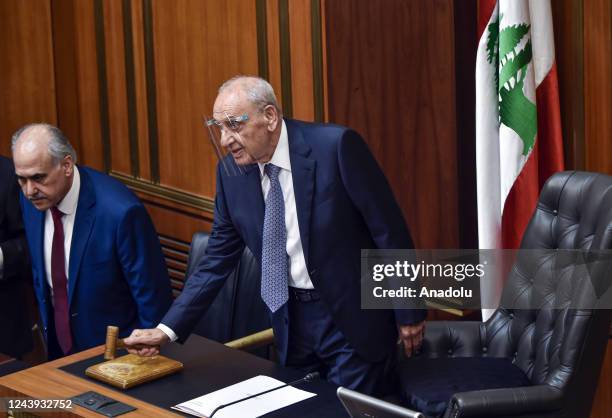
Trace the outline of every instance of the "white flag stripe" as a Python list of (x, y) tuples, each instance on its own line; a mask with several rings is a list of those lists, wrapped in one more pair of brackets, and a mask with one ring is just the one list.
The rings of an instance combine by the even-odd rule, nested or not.
[(499, 131), (500, 145), (500, 182), (497, 187), (500, 189), (501, 200), (500, 205), (497, 209), (501, 217), (505, 203), (510, 191), (526, 162), (529, 156), (522, 156), (523, 143), (518, 135), (511, 129), (504, 125), (498, 127)]
[(536, 87), (539, 86), (549, 72), (555, 60), (554, 35), (553, 26), (551, 5), (549, 1), (535, 0), (530, 0), (529, 7), (532, 25), (531, 30), (531, 34), (533, 49), (533, 61), (535, 69), (535, 79)]
[[(498, 19), (498, 4), (494, 10), (480, 39), (477, 53), (476, 72), (476, 145), (477, 185), (477, 200), (479, 248), (486, 249), (501, 248), (501, 229), (502, 207), (500, 161), (500, 149), (498, 99), (498, 93), (495, 88), (496, 67), (487, 62), (487, 42), (488, 26)], [(492, 281), (481, 281), (481, 300), (486, 302), (498, 300), (501, 285)], [(494, 313), (494, 309), (482, 309), (482, 317), (485, 321)]]
[[(495, 67), (487, 63), (487, 54), (486, 45), (488, 32), (486, 28), (479, 42), (477, 53), (476, 70), (476, 161), (478, 178), (477, 185), (478, 228), (479, 232), (479, 248), (488, 249), (498, 248), (500, 244), (501, 217), (500, 172), (500, 149), (498, 115), (498, 92), (491, 86), (495, 86)], [(488, 22), (487, 26), (497, 19), (497, 7)]]

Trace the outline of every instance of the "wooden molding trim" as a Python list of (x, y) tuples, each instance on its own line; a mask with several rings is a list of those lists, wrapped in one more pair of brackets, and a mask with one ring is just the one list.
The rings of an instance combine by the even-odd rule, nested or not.
[(143, 19), (145, 42), (145, 64), (147, 95), (147, 107), (149, 138), (150, 162), (151, 178), (154, 183), (160, 183), (159, 146), (157, 119), (156, 79), (155, 70), (154, 45), (153, 22), (153, 8), (151, 0), (143, 0)]
[(268, 80), (269, 76), (268, 49), (267, 24), (266, 8), (267, 9), (266, 0), (256, 0), (256, 7), (257, 46), (258, 54), (258, 70), (259, 76), (267, 80)]
[(292, 90), (291, 60), (290, 41), (289, 14), (289, 9), (288, 0), (278, 0), (279, 20), (279, 31), (281, 75), (281, 90), (283, 114), (288, 117), (292, 117), (293, 113)]
[(445, 305), (443, 302), (441, 303), (434, 302), (434, 301), (427, 300), (425, 301), (427, 308), (432, 309), (436, 309), (456, 316), (461, 317), (466, 316), (466, 312), (469, 312), (459, 309), (450, 307)]
[(94, 22), (95, 28), (96, 50), (98, 78), (99, 94), (100, 127), (101, 131), (104, 171), (109, 172), (111, 169), (111, 146), (110, 133), (109, 110), (108, 87), (108, 83), (106, 67), (106, 48), (104, 34), (104, 13), (102, 0), (95, 0), (94, 5)]
[(137, 118), (136, 95), (134, 55), (133, 42), (132, 19), (132, 10), (130, 0), (123, 0), (122, 4), (123, 18), (124, 44), (125, 71), (127, 96), (128, 124), (130, 151), (130, 166), (132, 175), (137, 177), (140, 172), (140, 160), (138, 144), (138, 131)]
[(132, 177), (119, 172), (111, 171), (110, 175), (125, 184), (131, 189), (137, 192), (159, 198), (191, 208), (194, 208), (208, 213), (212, 216), (214, 212), (214, 200), (210, 198), (204, 197), (181, 190), (170, 187), (164, 186), (145, 180)]
[(313, 82), (314, 114), (314, 118), (316, 122), (322, 122), (324, 118), (323, 77), (323, 60), (322, 29), (321, 0), (311, 0), (311, 26), (312, 48)]

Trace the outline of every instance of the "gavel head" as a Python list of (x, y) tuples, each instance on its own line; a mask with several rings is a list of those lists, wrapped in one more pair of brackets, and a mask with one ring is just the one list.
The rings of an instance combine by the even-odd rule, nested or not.
[(111, 360), (115, 358), (118, 345), (118, 333), (119, 329), (115, 326), (108, 326), (107, 329), (104, 357), (105, 360)]

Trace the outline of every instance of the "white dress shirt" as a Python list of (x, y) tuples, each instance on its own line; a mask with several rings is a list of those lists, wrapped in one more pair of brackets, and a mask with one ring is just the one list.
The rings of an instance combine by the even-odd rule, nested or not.
[[(278, 176), (282, 191), (285, 205), (285, 219), (287, 235), (286, 251), (290, 258), (290, 263), (289, 286), (304, 289), (313, 289), (314, 287), (308, 273), (299, 230), (297, 213), (290, 159), (289, 152), (288, 135), (286, 125), (283, 119), (280, 138), (273, 155), (269, 163), (281, 168)], [(265, 200), (270, 189), (270, 180), (264, 172), (265, 163), (258, 163), (260, 173), (262, 193)], [(169, 337), (171, 341), (175, 341), (177, 337), (173, 330), (161, 323), (156, 327), (161, 330)]]
[[(274, 153), (269, 163), (281, 168), (278, 177), (283, 195), (285, 207), (285, 220), (287, 235), (286, 251), (290, 258), (290, 265), (289, 286), (304, 289), (313, 289), (314, 287), (308, 273), (299, 230), (297, 213), (290, 159), (287, 129), (283, 119), (280, 138)], [(264, 168), (266, 164), (258, 163), (260, 171), (262, 192), (265, 200), (270, 189), (270, 180), (264, 173)]]
[[(80, 175), (76, 166), (74, 166), (74, 174), (72, 184), (67, 194), (57, 206), (60, 211), (65, 215), (61, 218), (64, 231), (64, 241), (65, 263), (66, 276), (69, 281), (69, 264), (71, 243), (80, 188)], [(51, 272), (51, 262), (54, 225), (51, 210), (47, 209), (45, 213), (44, 238), (44, 254), (45, 268), (47, 281), (53, 293), (53, 286)]]

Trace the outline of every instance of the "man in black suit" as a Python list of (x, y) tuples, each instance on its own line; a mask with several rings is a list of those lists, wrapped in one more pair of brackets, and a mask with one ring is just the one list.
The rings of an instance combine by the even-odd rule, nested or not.
[(0, 156), (0, 301), (0, 353), (18, 358), (32, 349), (32, 342), (26, 295), (30, 285), (30, 269), (23, 223), (20, 210), (18, 192), (19, 188), (15, 178), (13, 164), (8, 158)]

